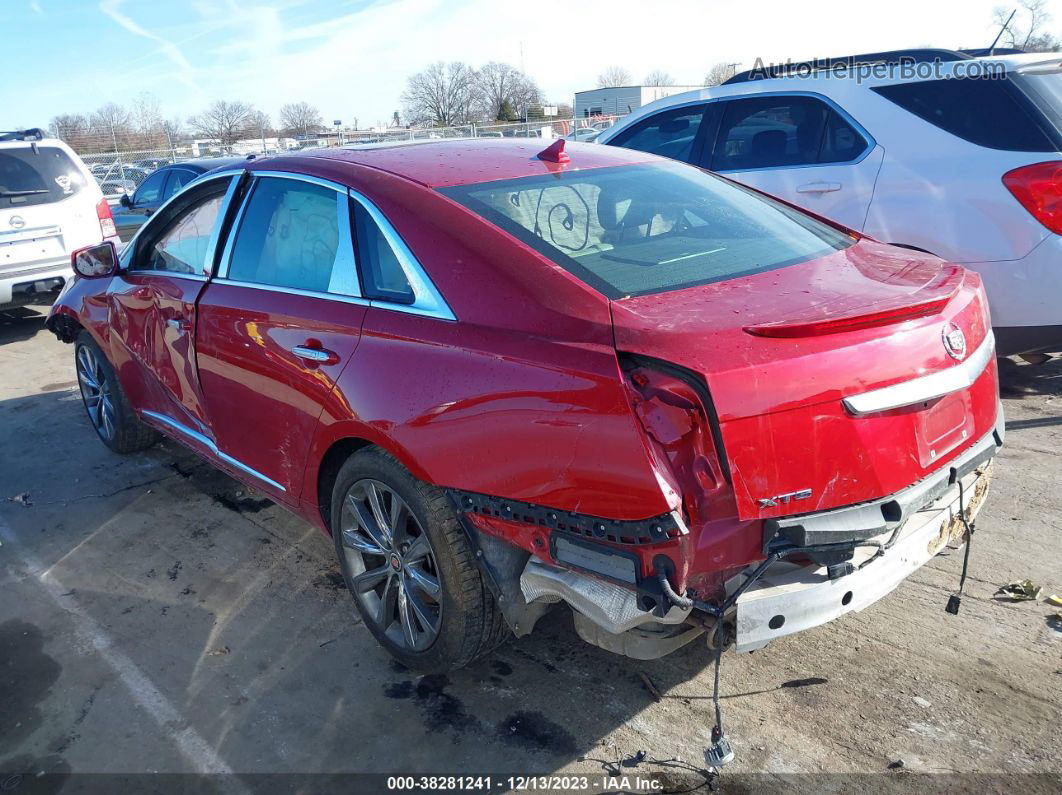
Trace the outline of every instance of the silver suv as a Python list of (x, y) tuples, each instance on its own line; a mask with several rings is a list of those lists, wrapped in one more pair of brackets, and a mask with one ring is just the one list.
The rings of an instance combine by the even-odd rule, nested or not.
[(79, 157), (61, 140), (47, 138), (39, 128), (12, 132), (0, 132), (0, 310), (30, 303), (49, 303), (71, 274), (70, 256), (75, 250), (109, 240), (118, 241), (110, 208), (97, 183)]

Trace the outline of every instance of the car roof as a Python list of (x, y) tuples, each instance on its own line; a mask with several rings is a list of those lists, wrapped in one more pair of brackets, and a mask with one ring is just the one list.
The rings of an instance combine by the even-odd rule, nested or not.
[(314, 150), (284, 156), (284, 160), (307, 159), (323, 159), (371, 167), (401, 176), (433, 188), (446, 187), (594, 168), (612, 167), (647, 162), (665, 162), (663, 158), (633, 150), (567, 141), (564, 148), (571, 160), (563, 164), (541, 160), (536, 156), (556, 141), (541, 138), (519, 139), (476, 138), (387, 144), (351, 148)]

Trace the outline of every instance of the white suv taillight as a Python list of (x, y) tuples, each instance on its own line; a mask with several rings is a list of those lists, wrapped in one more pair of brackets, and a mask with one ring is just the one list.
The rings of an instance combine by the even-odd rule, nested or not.
[(108, 203), (106, 199), (102, 198), (96, 205), (96, 210), (102, 234), (104, 239), (111, 238), (117, 236), (116, 226)]
[(1002, 179), (1004, 184), (1027, 211), (1052, 232), (1062, 235), (1062, 161), (1049, 161), (1021, 167), (1006, 173)]

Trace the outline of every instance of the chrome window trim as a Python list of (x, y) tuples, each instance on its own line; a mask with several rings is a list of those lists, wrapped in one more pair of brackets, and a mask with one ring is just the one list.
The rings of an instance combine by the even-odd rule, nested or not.
[(281, 286), (263, 284), (231, 279), (224, 277), (216, 277), (211, 281), (215, 283), (248, 288), (268, 292), (287, 295), (298, 295), (336, 301), (361, 306), (371, 306), (372, 302), (362, 297), (333, 293), (321, 292)]
[(994, 335), (990, 330), (979, 347), (964, 361), (944, 370), (915, 378), (894, 385), (847, 397), (842, 400), (846, 409), (856, 417), (904, 407), (942, 397), (953, 392), (970, 387), (981, 375), (994, 356)]
[(142, 409), (141, 414), (154, 420), (180, 433), (205, 447), (221, 460), (237, 469), (246, 473), (282, 492), (287, 490), (280, 484), (234, 458), (219, 450), (215, 442), (208, 437), (178, 422), (167, 416), (157, 412)]
[[(222, 199), (222, 205), (219, 211), (219, 220), (223, 220), (239, 182), (239, 177), (243, 172), (226, 172), (222, 174), (212, 175), (207, 179), (201, 181), (197, 179), (188, 183), (163, 203), (123, 246), (122, 253), (129, 252), (128, 256), (132, 258), (138, 238), (152, 225), (152, 221), (161, 217), (171, 203), (181, 196), (187, 188), (193, 184), (198, 186), (217, 179), (227, 178), (231, 180)], [(128, 273), (164, 274), (207, 281), (213, 268), (208, 269), (207, 274), (183, 274), (178, 272), (148, 269), (137, 269), (127, 266), (122, 269)], [(223, 224), (219, 223), (215, 228), (208, 243), (205, 262), (214, 264), (218, 239)], [(121, 266), (121, 254), (118, 262)]]
[(349, 196), (363, 208), (378, 227), (395, 254), (414, 293), (414, 302), (409, 304), (372, 299), (370, 306), (449, 321), (457, 321), (456, 317), (420, 263), (393, 226), (371, 200), (356, 190), (349, 189)]

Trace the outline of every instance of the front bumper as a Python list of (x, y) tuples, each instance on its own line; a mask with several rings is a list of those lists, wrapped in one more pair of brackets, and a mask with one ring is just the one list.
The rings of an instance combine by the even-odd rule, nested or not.
[[(874, 560), (875, 547), (858, 548), (852, 561), (856, 571), (831, 581), (826, 566), (816, 567), (778, 561), (736, 602), (736, 647), (738, 651), (750, 651), (761, 647), (771, 640), (824, 624), (848, 612), (862, 610), (893, 591), (902, 581), (950, 544), (962, 546), (964, 527), (959, 517), (959, 486), (957, 482), (934, 502), (913, 514), (900, 529), (894, 543)], [(990, 461), (961, 479), (965, 498), (967, 519), (971, 522), (980, 509), (988, 490), (991, 467)], [(886, 543), (891, 539), (891, 532), (871, 540)]]

